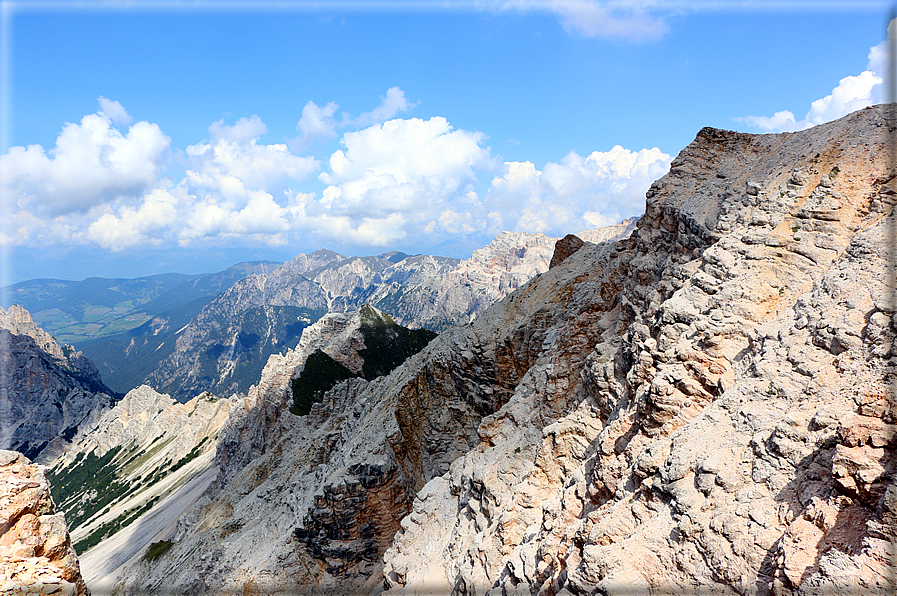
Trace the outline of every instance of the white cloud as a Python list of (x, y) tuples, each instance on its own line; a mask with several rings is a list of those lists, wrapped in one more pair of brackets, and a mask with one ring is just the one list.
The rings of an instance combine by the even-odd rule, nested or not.
[(101, 113), (106, 115), (114, 123), (118, 125), (130, 125), (133, 119), (118, 101), (109, 100), (101, 95), (98, 99), (101, 109)]
[(334, 152), (329, 161), (329, 170), (320, 174), (319, 179), (327, 185), (320, 201), (308, 204), (306, 209), (317, 231), (323, 235), (340, 234), (333, 239), (345, 238), (381, 246), (416, 233), (426, 226), (433, 232), (451, 233), (462, 228), (458, 219), (449, 214), (478, 208), (479, 200), (471, 189), (476, 180), (476, 171), (490, 167), (492, 163), (488, 149), (481, 146), (486, 137), (481, 133), (453, 129), (443, 117), (428, 119), (395, 119), (355, 132), (345, 133), (342, 143), (346, 149)]
[(264, 190), (270, 192), (282, 192), (293, 182), (305, 180), (319, 168), (318, 163), (314, 158), (294, 155), (284, 144), (258, 145), (257, 140), (268, 128), (256, 115), (248, 119), (242, 117), (234, 126), (227, 126), (220, 120), (209, 127), (210, 141), (188, 146), (186, 150), (189, 168), (185, 179), (191, 188), (201, 188), (220, 192), (223, 197), (229, 200), (237, 200), (241, 197), (247, 198), (246, 190)]
[(248, 118), (242, 117), (233, 125), (226, 125), (223, 119), (214, 122), (208, 129), (211, 139), (228, 141), (235, 144), (240, 144), (255, 143), (261, 136), (267, 132), (267, 127), (256, 114)]
[[(162, 158), (169, 142), (156, 125), (138, 121), (124, 134), (112, 126), (113, 117), (120, 122), (127, 113), (118, 103), (102, 100), (105, 111), (84, 117), (80, 124), (66, 124), (55, 148), (46, 153), (40, 146), (14, 148), (0, 159), (5, 191), (12, 188), (15, 201), (1, 231), (0, 241), (18, 244), (89, 243), (111, 250), (166, 243), (185, 245), (211, 239), (280, 245), (300, 240), (330, 246), (384, 247), (433, 243), (458, 235), (514, 229), (561, 234), (610, 222), (643, 210), (645, 189), (668, 168), (669, 157), (655, 148), (632, 152), (619, 147), (581, 157), (573, 151), (557, 163), (549, 163), (540, 171), (530, 162), (495, 163), (482, 132), (454, 129), (444, 117), (392, 119), (342, 134), (341, 149), (333, 152), (316, 180), (313, 175), (323, 166), (311, 157), (295, 154), (284, 144), (262, 144), (268, 126), (256, 115), (228, 124), (222, 119), (209, 125), (208, 138), (183, 150), (184, 173), (173, 181), (160, 177)], [(335, 133), (336, 103), (320, 108), (310, 103), (304, 108), (301, 131), (311, 138)], [(400, 88), (392, 87), (376, 108), (353, 121), (377, 120), (411, 107)], [(479, 174), (494, 177), (487, 192), (478, 194)], [(320, 192), (299, 192), (310, 184), (321, 184)]]
[(158, 243), (166, 238), (168, 229), (178, 221), (178, 209), (179, 198), (164, 189), (154, 189), (145, 196), (139, 207), (123, 206), (117, 215), (110, 213), (105, 213), (88, 226), (86, 234), (88, 239), (107, 249), (120, 250), (144, 243)]
[(416, 107), (417, 103), (413, 103), (408, 102), (403, 91), (398, 87), (389, 88), (385, 97), (381, 97), (381, 102), (374, 110), (362, 114), (354, 120), (354, 124), (361, 127), (368, 126), (372, 124), (381, 123), (392, 118), (401, 112), (404, 112)]
[(379, 105), (369, 112), (363, 113), (354, 119), (347, 113), (343, 113), (340, 121), (334, 117), (339, 106), (334, 102), (329, 102), (322, 107), (310, 101), (304, 106), (300, 120), (296, 126), (299, 136), (289, 142), (290, 148), (296, 151), (303, 150), (318, 142), (326, 142), (336, 137), (338, 128), (355, 127), (362, 128), (381, 123), (394, 117), (401, 112), (406, 112), (419, 104), (409, 102), (405, 96), (404, 91), (396, 86), (388, 89), (385, 97), (381, 96)]
[(4, 187), (17, 200), (3, 230), (4, 241), (17, 243), (91, 242), (115, 251), (138, 245), (172, 241), (186, 243), (206, 237), (249, 238), (269, 244), (284, 243), (283, 234), (296, 225), (295, 215), (288, 207), (299, 195), (292, 186), (309, 178), (320, 168), (315, 158), (293, 155), (284, 144), (261, 145), (258, 140), (268, 129), (258, 116), (240, 119), (231, 126), (220, 120), (209, 126), (209, 140), (185, 148), (187, 171), (176, 185), (158, 176), (162, 153), (169, 141), (156, 126), (142, 121), (133, 125), (125, 136), (113, 128), (106, 112), (83, 117), (80, 125), (67, 124), (57, 142), (57, 147), (46, 154), (40, 146), (15, 147), (0, 158)]
[(338, 124), (333, 117), (339, 105), (331, 101), (321, 108), (312, 101), (308, 101), (303, 109), (301, 117), (296, 127), (300, 135), (290, 143), (293, 150), (301, 150), (316, 142), (329, 140), (337, 136), (336, 129)]
[(550, 162), (539, 172), (531, 162), (506, 162), (501, 174), (493, 179), (485, 204), (501, 217), (505, 228), (520, 231), (538, 231), (553, 235), (564, 235), (581, 229), (605, 225), (642, 212), (644, 208), (644, 195), (652, 182), (667, 172), (671, 157), (656, 148), (632, 151), (617, 146), (606, 152), (595, 151), (585, 158), (572, 151), (559, 163)]
[(142, 121), (133, 124), (125, 134), (112, 126), (113, 118), (120, 120), (127, 114), (118, 103), (101, 98), (104, 109), (111, 110), (113, 117), (104, 111), (84, 116), (79, 124), (67, 123), (57, 138), (56, 146), (48, 151), (39, 145), (11, 147), (7, 154), (0, 156), (0, 176), (5, 197), (13, 197), (20, 206), (29, 205), (31, 209), (55, 215), (83, 211), (119, 196), (138, 196), (155, 182), (170, 140), (157, 125)]
[[(884, 85), (887, 66), (887, 42), (883, 42), (869, 49), (867, 68), (858, 75), (843, 77), (830, 95), (812, 102), (809, 110), (804, 118), (799, 122), (790, 110), (777, 111), (772, 117), (760, 116), (737, 117), (733, 120), (746, 123), (764, 132), (788, 132), (806, 129), (816, 125), (835, 120), (853, 112), (884, 101)], [(893, 38), (897, 25), (897, 18), (889, 23), (888, 36)]]

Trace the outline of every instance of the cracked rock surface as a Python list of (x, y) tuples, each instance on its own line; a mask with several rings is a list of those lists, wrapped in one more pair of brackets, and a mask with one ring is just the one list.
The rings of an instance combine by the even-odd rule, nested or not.
[(581, 248), (535, 285), (565, 272), (572, 304), (503, 408), (481, 422), (477, 447), (424, 487), (384, 559), (388, 593), (544, 594), (721, 593), (758, 594), (885, 593), (894, 590), (895, 518), (897, 498), (893, 382), (896, 358), (893, 271), (888, 268), (895, 194), (887, 140), (895, 131), (882, 106), (801, 133), (755, 136), (704, 128), (648, 193), (647, 213), (630, 239), (613, 246)]
[(0, 594), (55, 594), (61, 596), (84, 596), (86, 588), (80, 572), (79, 562), (71, 543), (64, 516), (56, 511), (50, 493), (50, 488), (41, 468), (17, 452), (0, 450)]

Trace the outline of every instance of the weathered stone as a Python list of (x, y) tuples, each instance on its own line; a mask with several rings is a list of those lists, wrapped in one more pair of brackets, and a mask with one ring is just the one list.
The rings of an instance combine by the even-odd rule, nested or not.
[(60, 593), (82, 596), (86, 595), (86, 586), (81, 576), (80, 567), (66, 527), (64, 516), (55, 512), (55, 506), (50, 495), (50, 488), (41, 468), (17, 452), (0, 451), (0, 575), (0, 593), (7, 594), (25, 593), (48, 594)]
[(552, 268), (560, 264), (584, 245), (583, 241), (575, 235), (569, 234), (556, 242), (554, 250), (549, 267)]

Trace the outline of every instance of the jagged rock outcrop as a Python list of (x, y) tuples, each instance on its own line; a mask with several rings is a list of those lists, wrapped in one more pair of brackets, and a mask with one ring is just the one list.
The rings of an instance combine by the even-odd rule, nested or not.
[(553, 255), (549, 267), (550, 269), (559, 265), (571, 255), (584, 246), (584, 241), (575, 235), (569, 234), (556, 242)]
[(895, 133), (892, 106), (877, 106), (804, 132), (761, 136), (704, 129), (649, 192), (646, 214), (629, 240), (605, 248), (583, 247), (534, 285), (566, 273), (571, 309), (505, 406), (479, 426), (479, 445), (422, 489), (384, 561), (388, 593), (548, 594), (715, 593), (761, 594), (886, 593), (894, 590), (895, 457), (893, 383), (897, 353), (893, 271), (887, 262), (894, 228), (895, 176), (889, 142)]
[[(367, 305), (353, 313), (329, 313), (305, 331), (296, 349), (270, 358), (258, 385), (251, 388), (247, 397), (241, 400), (228, 420), (223, 430), (216, 457), (219, 472), (218, 485), (223, 487), (252, 460), (262, 455), (281, 439), (280, 434), (283, 430), (279, 421), (293, 403), (292, 383), (304, 373), (306, 360), (317, 351), (321, 351), (359, 376), (364, 376), (365, 360), (364, 355), (368, 348), (367, 344), (384, 330), (391, 335), (399, 335), (396, 325), (388, 315)], [(310, 412), (317, 418), (322, 406), (313, 404)], [(294, 417), (286, 417), (290, 424)]]
[[(439, 330), (468, 322), (549, 266), (556, 240), (542, 234), (504, 232), (465, 261), (437, 256), (394, 253), (367, 257), (345, 257), (327, 249), (300, 255), (273, 271), (251, 275), (240, 281), (210, 303), (178, 333), (175, 349), (146, 377), (146, 382), (183, 400), (206, 390), (225, 395), (245, 391), (257, 380), (268, 356), (295, 347), (304, 329), (326, 312), (355, 312), (366, 303), (391, 315), (397, 323), (407, 327)], [(587, 238), (605, 240), (624, 237), (633, 229), (635, 217), (616, 225), (583, 232)]]
[(68, 346), (60, 347), (55, 340), (34, 323), (26, 309), (13, 305), (7, 312), (0, 308), (0, 449), (13, 449), (41, 462), (46, 462), (57, 456), (81, 426), (95, 422), (113, 403), (112, 392), (102, 384), (95, 366), (85, 357)]
[(64, 515), (56, 512), (48, 483), (41, 468), (16, 451), (0, 450), (0, 594), (57, 594), (61, 596), (85, 596), (86, 587), (80, 573), (79, 562), (71, 543)]

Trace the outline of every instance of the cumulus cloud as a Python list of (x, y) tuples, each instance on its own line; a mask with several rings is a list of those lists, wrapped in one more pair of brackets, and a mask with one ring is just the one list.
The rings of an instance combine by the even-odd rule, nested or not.
[(259, 137), (267, 131), (266, 125), (255, 115), (249, 118), (241, 118), (232, 126), (225, 125), (222, 121), (214, 122), (209, 129), (210, 140), (186, 147), (189, 168), (186, 175), (186, 181), (191, 188), (201, 188), (216, 191), (229, 201), (248, 197), (246, 191), (259, 190), (283, 192), (291, 182), (305, 180), (319, 168), (318, 161), (311, 157), (299, 156), (292, 153), (285, 144), (258, 145)]
[(208, 131), (212, 140), (222, 140), (237, 144), (255, 143), (261, 136), (267, 132), (267, 127), (256, 114), (248, 118), (242, 117), (233, 125), (226, 125), (223, 119), (217, 121), (210, 125)]
[(394, 117), (401, 112), (405, 112), (415, 107), (418, 103), (410, 103), (406, 98), (403, 90), (396, 86), (388, 89), (385, 97), (381, 96), (381, 102), (373, 111), (362, 114), (352, 122), (358, 126), (362, 127), (377, 123), (381, 123)]
[(101, 95), (98, 99), (101, 109), (101, 113), (105, 114), (112, 122), (118, 125), (130, 125), (133, 119), (118, 101), (110, 100), (102, 96)]
[(324, 106), (319, 106), (312, 101), (307, 102), (303, 109), (301, 118), (296, 127), (300, 135), (289, 142), (291, 149), (298, 151), (305, 149), (317, 142), (325, 142), (337, 137), (337, 129), (351, 127), (362, 128), (381, 123), (393, 118), (399, 113), (408, 111), (419, 104), (408, 101), (403, 90), (396, 86), (388, 89), (385, 97), (381, 96), (379, 105), (369, 112), (363, 113), (356, 118), (352, 118), (349, 114), (344, 112), (339, 120), (334, 117), (339, 107), (337, 103), (331, 101)]
[(104, 111), (82, 117), (80, 124), (66, 123), (57, 139), (55, 147), (47, 151), (41, 145), (16, 146), (0, 157), (0, 173), (4, 195), (15, 200), (21, 206), (29, 205), (31, 209), (55, 215), (83, 211), (119, 196), (138, 196), (155, 182), (170, 142), (157, 125), (142, 121), (133, 124), (125, 134), (113, 126), (113, 119), (121, 121), (127, 114), (119, 103), (100, 98)]
[(303, 109), (301, 117), (296, 127), (300, 135), (290, 143), (293, 150), (301, 150), (316, 142), (329, 140), (337, 136), (336, 129), (338, 124), (333, 117), (339, 105), (332, 101), (322, 107), (318, 106), (312, 101), (308, 101)]
[(126, 205), (121, 207), (117, 215), (108, 211), (88, 225), (86, 234), (87, 238), (104, 248), (115, 250), (120, 250), (144, 243), (156, 244), (164, 240), (170, 227), (178, 221), (178, 204), (181, 200), (170, 192), (163, 189), (154, 189), (145, 196), (141, 204), (136, 207)]
[(617, 146), (606, 152), (595, 151), (585, 158), (572, 151), (558, 163), (549, 162), (540, 172), (531, 162), (505, 162), (501, 174), (495, 177), (488, 192), (486, 205), (501, 218), (493, 218), (494, 223), (505, 229), (514, 229), (520, 231), (539, 231), (551, 235), (561, 235), (587, 228), (603, 226), (642, 212), (644, 208), (644, 195), (652, 182), (668, 171), (671, 157), (656, 148), (633, 151)]
[[(262, 143), (268, 127), (256, 114), (230, 123), (220, 119), (209, 126), (207, 139), (184, 148), (181, 175), (163, 178), (162, 159), (170, 142), (154, 123), (136, 122), (124, 134), (112, 124), (128, 114), (118, 103), (103, 99), (100, 112), (84, 117), (79, 124), (66, 124), (54, 149), (15, 147), (0, 159), (4, 189), (12, 198), (0, 235), (1, 242), (17, 244), (89, 243), (111, 250), (175, 243), (184, 246), (203, 241), (279, 244), (297, 243), (342, 247), (380, 247), (421, 245), (476, 232), (496, 233), (505, 229), (540, 231), (558, 235), (608, 223), (643, 210), (645, 189), (668, 168), (669, 156), (656, 149), (631, 151), (618, 147), (583, 157), (574, 152), (540, 170), (531, 162), (496, 162), (482, 132), (456, 129), (443, 117), (378, 120), (411, 107), (400, 88), (391, 88), (378, 106), (353, 121), (373, 121), (369, 126), (342, 134), (341, 147), (322, 163), (311, 157), (294, 153), (287, 145)], [(335, 134), (336, 103), (321, 108), (309, 103), (303, 111), (303, 131), (310, 137)]]
[[(329, 161), (329, 170), (321, 173), (318, 178), (327, 185), (319, 202), (309, 206), (308, 215), (319, 218), (317, 223), (321, 232), (338, 230), (356, 241), (374, 242), (379, 246), (405, 237), (412, 227), (430, 226), (430, 230), (446, 230), (458, 227), (453, 219), (439, 218), (445, 210), (462, 205), (468, 208), (478, 205), (475, 193), (471, 194), (477, 170), (489, 167), (492, 163), (489, 150), (481, 145), (486, 137), (481, 133), (453, 129), (445, 118), (435, 117), (428, 120), (413, 119), (394, 119), (359, 131), (346, 133), (341, 141), (345, 148), (333, 153)], [(375, 229), (381, 229), (379, 240), (369, 232)], [(348, 218), (329, 223), (328, 218)], [(356, 226), (349, 222), (362, 222)]]
[(270, 244), (284, 243), (283, 234), (295, 224), (289, 206), (299, 195), (293, 186), (312, 178), (320, 167), (315, 158), (293, 155), (284, 144), (263, 145), (258, 140), (268, 129), (258, 116), (238, 119), (233, 125), (220, 120), (209, 126), (209, 139), (186, 148), (186, 170), (182, 179), (175, 184), (159, 176), (163, 155), (170, 141), (155, 124), (136, 122), (125, 135), (112, 126), (113, 117), (120, 122), (127, 113), (118, 103), (100, 98), (103, 111), (83, 117), (80, 124), (66, 124), (54, 148), (48, 152), (39, 146), (14, 147), (0, 158), (4, 198), (9, 200), (2, 241), (18, 244), (66, 242), (91, 242), (108, 249), (119, 250), (139, 245), (177, 241), (183, 244), (209, 236), (255, 238)]
[[(743, 122), (763, 132), (789, 132), (803, 130), (819, 124), (835, 120), (853, 112), (884, 101), (884, 85), (887, 66), (887, 42), (882, 42), (869, 50), (867, 68), (859, 74), (842, 78), (831, 94), (812, 102), (809, 110), (803, 119), (797, 120), (793, 112), (786, 110), (779, 111), (772, 116), (750, 116), (734, 118), (736, 122)], [(897, 24), (896, 18), (890, 22), (888, 29), (888, 38), (893, 38)]]

